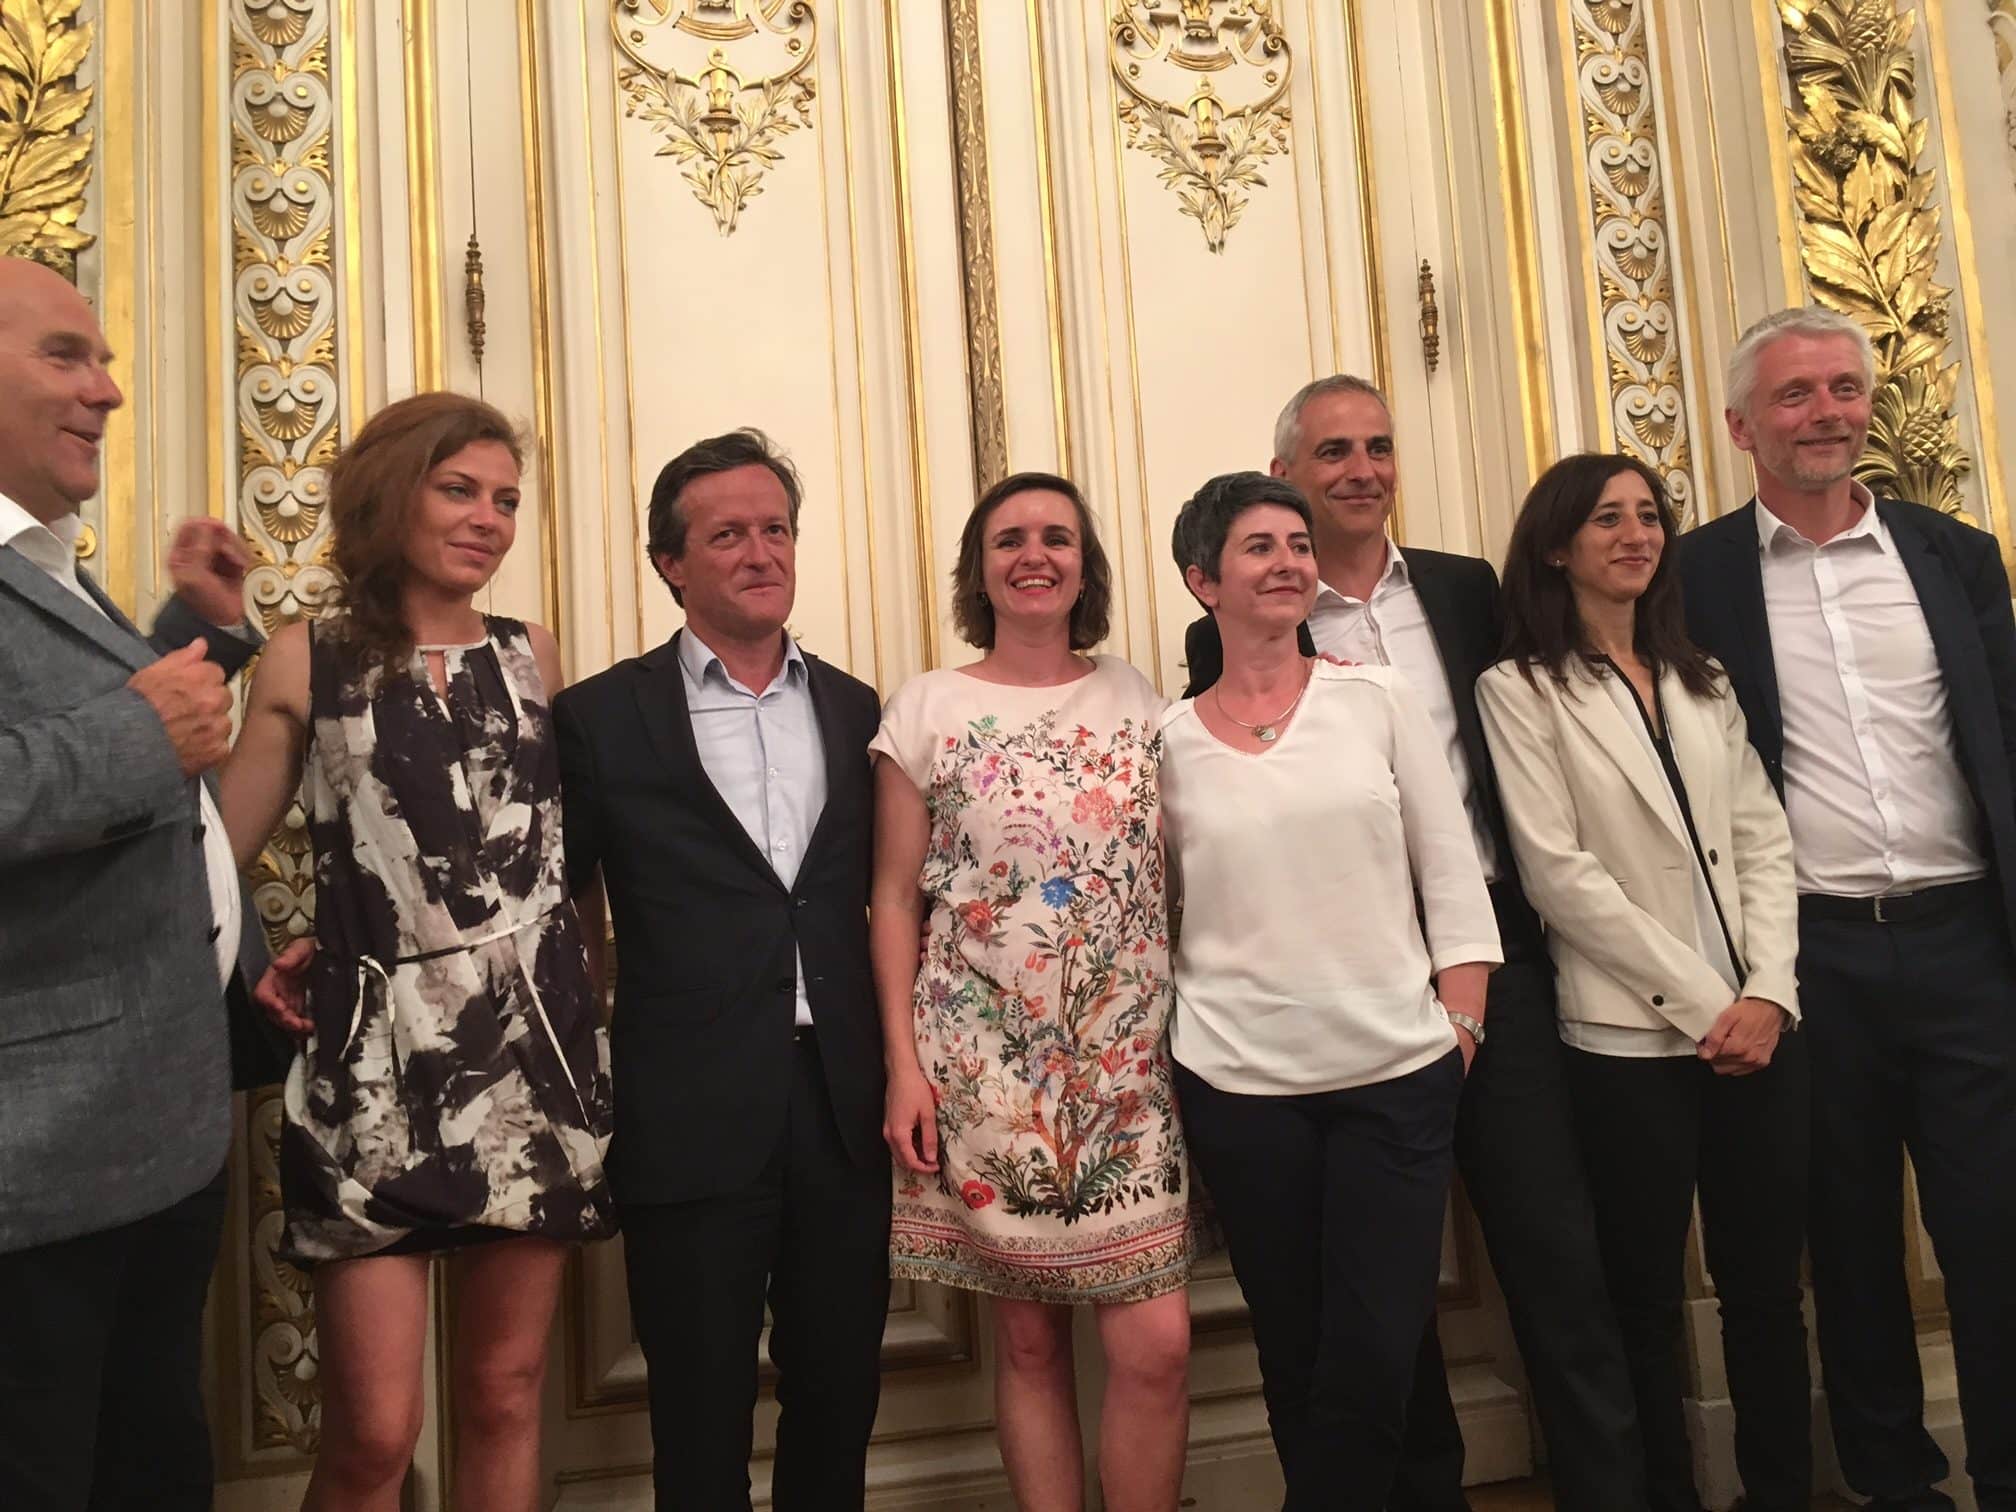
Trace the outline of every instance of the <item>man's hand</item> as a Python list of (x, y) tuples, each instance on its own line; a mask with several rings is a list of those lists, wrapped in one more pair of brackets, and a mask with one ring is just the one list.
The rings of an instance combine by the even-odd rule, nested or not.
[(1698, 1057), (1709, 1062), (1717, 1074), (1735, 1076), (1753, 1074), (1769, 1065), (1786, 1018), (1781, 1006), (1763, 999), (1740, 998), (1723, 1011), (1696, 1049)]
[(307, 1012), (305, 977), (316, 950), (314, 939), (302, 938), (290, 942), (274, 960), (253, 991), (253, 999), (271, 1022), (291, 1036), (304, 1037), (312, 1032), (314, 1025)]
[(227, 630), (241, 624), (246, 617), (244, 599), (246, 575), (251, 563), (251, 555), (237, 533), (221, 521), (205, 517), (184, 521), (176, 531), (167, 561), (175, 591), (203, 620)]
[(231, 699), (220, 667), (205, 660), (205, 644), (198, 640), (164, 656), (128, 679), (127, 686), (146, 698), (160, 718), (179, 759), (184, 775), (194, 777), (222, 761), (229, 752)]

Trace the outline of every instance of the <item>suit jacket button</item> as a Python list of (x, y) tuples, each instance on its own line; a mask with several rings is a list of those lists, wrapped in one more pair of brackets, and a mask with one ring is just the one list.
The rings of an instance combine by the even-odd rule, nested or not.
[(1658, 994), (1654, 994), (1651, 999), (1652, 1006), (1657, 1007), (1662, 1007), (1664, 1003), (1663, 995)]
[(795, 978), (783, 978), (776, 983), (776, 990), (781, 994), (795, 993), (796, 983)]
[(792, 898), (792, 904), (794, 908), (801, 909), (806, 906), (807, 901), (803, 896)]

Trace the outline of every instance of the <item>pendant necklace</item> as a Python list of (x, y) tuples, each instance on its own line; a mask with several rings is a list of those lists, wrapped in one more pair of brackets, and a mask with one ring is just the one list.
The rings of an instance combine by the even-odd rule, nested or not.
[(1280, 737), (1280, 726), (1293, 714), (1305, 695), (1310, 682), (1309, 671), (1314, 668), (1305, 668), (1304, 682), (1290, 705), (1278, 715), (1256, 724), (1245, 722), (1230, 714), (1223, 701), (1222, 694), (1219, 690), (1222, 684), (1214, 685), (1213, 694), (1222, 715), (1233, 723), (1255, 735), (1262, 743), (1273, 743)]

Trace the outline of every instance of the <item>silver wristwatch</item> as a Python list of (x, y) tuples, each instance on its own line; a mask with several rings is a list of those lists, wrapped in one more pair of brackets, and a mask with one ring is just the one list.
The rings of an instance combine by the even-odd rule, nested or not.
[(1481, 1048), (1486, 1038), (1484, 1024), (1467, 1015), (1445, 1009), (1445, 1015), (1452, 1026), (1468, 1032), (1477, 1048)]

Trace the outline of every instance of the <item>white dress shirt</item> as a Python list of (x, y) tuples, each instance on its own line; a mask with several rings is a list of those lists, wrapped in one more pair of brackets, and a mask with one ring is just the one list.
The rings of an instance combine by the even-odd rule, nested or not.
[(1185, 699), (1164, 716), (1161, 820), (1172, 871), (1180, 879), (1182, 911), (1173, 959), (1176, 1005), (1171, 1023), (1171, 1052), (1181, 1064), (1220, 1091), (1271, 1096), (1332, 1090), (1394, 1079), (1430, 1065), (1457, 1045), (1430, 977), (1453, 964), (1502, 960), (1496, 924), (1462, 803), (1430, 722), (1410, 691), (1387, 669), (1318, 662), (1292, 723), (1263, 753), (1250, 753), (1220, 742)]
[(1975, 879), (1986, 875), (1979, 814), (1959, 768), (1944, 679), (1914, 585), (1868, 490), (1857, 481), (1852, 488), (1864, 512), (1855, 526), (1818, 546), (1757, 502), (1764, 598), (1783, 719), (1785, 805), (1794, 843), (1799, 892), (1865, 897)]
[(1403, 554), (1387, 540), (1387, 564), (1369, 602), (1348, 596), (1321, 582), (1307, 624), (1317, 651), (1359, 663), (1393, 668), (1400, 673), (1424, 709), (1436, 733), (1465, 805), (1486, 883), (1497, 881), (1501, 871), (1460, 735), (1447, 672)]
[[(798, 646), (786, 635), (784, 665), (761, 695), (730, 676), (720, 658), (688, 626), (679, 637), (679, 659), (697, 751), (707, 777), (786, 887), (793, 884), (828, 795), (823, 743), (809, 688), (809, 669)], [(809, 1026), (812, 1021), (801, 951), (797, 960), (796, 1023)]]
[[(11, 547), (100, 615), (111, 618), (81, 580), (76, 563), (75, 545), (82, 529), (82, 519), (72, 511), (47, 527), (5, 495), (0, 493), (0, 548)], [(238, 876), (230, 843), (206, 784), (199, 779), (196, 784), (204, 847), (205, 870), (216, 932), (213, 942), (222, 986), (227, 986), (235, 969), (243, 915)]]

